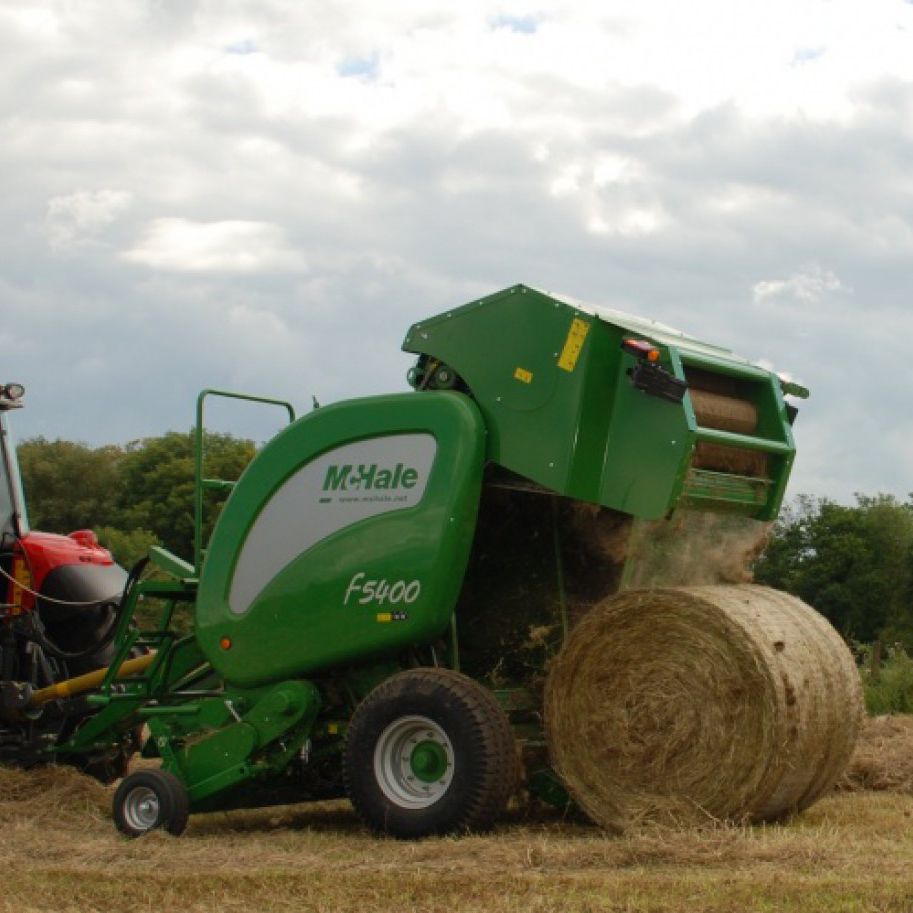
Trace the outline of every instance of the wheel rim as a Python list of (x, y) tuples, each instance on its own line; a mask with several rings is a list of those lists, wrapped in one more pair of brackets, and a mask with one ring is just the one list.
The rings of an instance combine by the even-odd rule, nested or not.
[(374, 768), (377, 781), (386, 798), (400, 807), (417, 809), (428, 807), (436, 802), (445, 794), (451, 783), (454, 771), (454, 755), (451, 743), (444, 729), (427, 717), (411, 716), (398, 719), (385, 728), (378, 739), (374, 755)]
[(160, 799), (153, 789), (143, 786), (138, 786), (131, 790), (124, 799), (123, 804), (124, 819), (133, 830), (144, 831), (153, 828), (159, 821), (160, 807)]

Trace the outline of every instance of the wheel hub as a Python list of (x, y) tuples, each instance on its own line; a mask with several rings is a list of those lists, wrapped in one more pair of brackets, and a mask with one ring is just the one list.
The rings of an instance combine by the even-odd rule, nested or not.
[(436, 741), (426, 740), (417, 744), (413, 750), (410, 759), (411, 770), (420, 781), (427, 783), (432, 783), (444, 777), (447, 771), (448, 759), (447, 753), (444, 747)]
[(138, 786), (125, 797), (123, 805), (123, 811), (124, 817), (130, 826), (139, 831), (149, 830), (157, 824), (160, 812), (160, 803), (159, 798), (151, 788), (143, 786)]
[(421, 716), (408, 716), (396, 720), (385, 728), (377, 741), (374, 759), (374, 769), (378, 784), (387, 799), (400, 807), (413, 809), (429, 807), (443, 797), (452, 782), (454, 767), (454, 753), (450, 740), (443, 728), (431, 719)]

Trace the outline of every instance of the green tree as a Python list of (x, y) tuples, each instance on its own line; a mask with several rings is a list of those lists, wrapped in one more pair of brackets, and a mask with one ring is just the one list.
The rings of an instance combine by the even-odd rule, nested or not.
[[(123, 485), (117, 526), (124, 530), (142, 529), (151, 533), (169, 550), (189, 560), (193, 556), (194, 493), (194, 433), (167, 432), (164, 436), (143, 439), (127, 445), (119, 465)], [(228, 434), (206, 433), (204, 442), (204, 476), (229, 480), (236, 480), (256, 452), (253, 441), (238, 439)], [(204, 539), (208, 536), (225, 496), (207, 494), (204, 503)]]
[(126, 531), (113, 527), (99, 527), (94, 530), (101, 545), (108, 549), (112, 554), (115, 560), (124, 567), (131, 568), (137, 561), (146, 556), (152, 546), (160, 544), (158, 539), (153, 533), (143, 529), (137, 529)]
[(755, 579), (797, 595), (824, 614), (846, 636), (866, 643), (879, 639), (913, 645), (913, 503), (900, 503), (888, 494), (871, 497), (857, 495), (856, 506), (842, 506), (826, 499), (802, 497), (779, 520), (767, 550), (755, 567)]
[[(192, 432), (170, 432), (130, 443), (125, 447), (107, 446), (93, 449), (84, 444), (59, 440), (50, 442), (41, 437), (21, 442), (18, 453), (32, 527), (46, 531), (65, 533), (81, 528), (93, 528), (122, 564), (132, 565), (151, 544), (159, 543), (183, 558), (192, 558), (194, 514), (194, 436)], [(226, 434), (206, 433), (204, 444), (206, 476), (235, 481), (255, 453), (255, 443)], [(204, 503), (204, 535), (208, 537), (225, 496), (207, 494)]]
[(17, 450), (30, 521), (33, 528), (65, 534), (77, 529), (113, 524), (116, 519), (117, 507), (122, 495), (122, 478), (118, 468), (123, 453), (119, 447), (107, 446), (93, 449), (84, 444), (60, 440), (50, 441), (39, 437), (23, 441)]

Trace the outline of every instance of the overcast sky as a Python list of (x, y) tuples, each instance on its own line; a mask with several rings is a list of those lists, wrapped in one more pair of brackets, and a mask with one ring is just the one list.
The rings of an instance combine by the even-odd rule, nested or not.
[[(913, 2), (848, 0), (517, 2), (217, 0), (0, 0), (0, 193), (3, 378), (27, 385), (27, 408), (13, 416), (17, 433), (113, 444), (192, 425), (195, 392), (208, 385), (288, 397), (298, 406), (402, 388), (410, 359), (398, 349), (411, 322), (522, 281), (663, 321), (793, 376), (813, 391), (795, 424), (799, 455), (790, 489), (849, 501), (854, 493), (913, 491), (913, 370)], [(236, 419), (214, 412), (215, 424), (262, 440), (271, 427), (242, 409)]]

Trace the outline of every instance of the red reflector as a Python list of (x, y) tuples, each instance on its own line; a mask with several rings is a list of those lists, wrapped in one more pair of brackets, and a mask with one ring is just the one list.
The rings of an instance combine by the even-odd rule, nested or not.
[(229, 650), (232, 645), (231, 639), (227, 637), (220, 638), (219, 646), (224, 650)]

